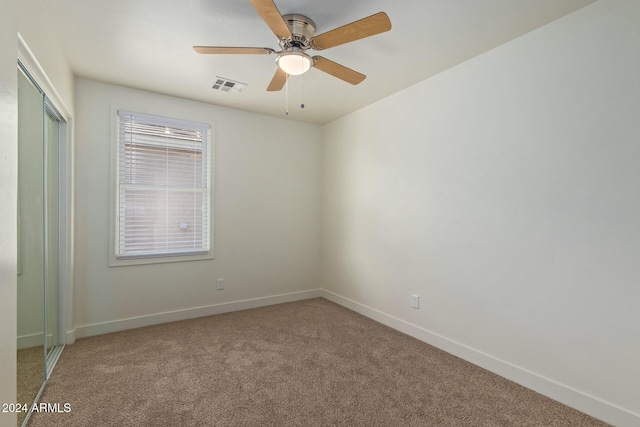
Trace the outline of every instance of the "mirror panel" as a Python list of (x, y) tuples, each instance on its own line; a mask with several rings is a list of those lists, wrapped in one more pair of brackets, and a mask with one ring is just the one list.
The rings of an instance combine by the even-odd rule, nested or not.
[[(44, 214), (43, 207), (44, 193), (42, 184), (44, 179), (43, 132), (43, 97), (40, 91), (26, 78), (22, 72), (18, 72), (18, 237), (17, 334), (18, 338), (17, 371), (17, 402), (30, 404), (34, 401), (44, 381), (45, 367), (44, 299), (43, 295), (44, 265)], [(18, 423), (20, 426), (26, 414), (18, 413)]]
[(58, 276), (59, 268), (59, 178), (59, 121), (51, 110), (46, 109), (44, 120), (44, 191), (45, 199), (44, 207), (45, 215), (45, 275), (44, 279), (46, 331), (46, 343), (47, 355), (51, 354), (51, 350), (60, 344), (58, 319), (59, 295), (58, 289), (59, 283)]

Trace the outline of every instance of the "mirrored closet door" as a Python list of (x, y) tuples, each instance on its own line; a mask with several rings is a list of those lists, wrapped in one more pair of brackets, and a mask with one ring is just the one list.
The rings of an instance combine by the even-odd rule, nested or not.
[[(17, 337), (17, 401), (29, 406), (36, 401), (49, 374), (62, 348), (59, 327), (59, 143), (60, 117), (43, 92), (23, 68), (19, 66), (18, 76), (18, 236)], [(27, 413), (19, 412), (18, 425), (26, 421)]]

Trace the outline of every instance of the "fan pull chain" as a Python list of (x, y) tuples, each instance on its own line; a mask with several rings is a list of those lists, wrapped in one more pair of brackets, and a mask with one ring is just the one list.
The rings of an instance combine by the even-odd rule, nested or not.
[(303, 74), (302, 79), (302, 102), (300, 106), (301, 110), (305, 108), (305, 83), (305, 77)]
[(287, 74), (285, 85), (285, 115), (287, 116), (289, 115), (288, 106), (288, 97), (289, 79), (289, 75)]

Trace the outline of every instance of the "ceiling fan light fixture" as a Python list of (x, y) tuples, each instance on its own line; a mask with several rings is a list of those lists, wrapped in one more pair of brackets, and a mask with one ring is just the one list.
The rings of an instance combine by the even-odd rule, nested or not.
[(299, 75), (303, 74), (309, 70), (314, 60), (301, 49), (295, 47), (284, 52), (280, 53), (276, 59), (277, 65), (286, 73), (290, 75)]

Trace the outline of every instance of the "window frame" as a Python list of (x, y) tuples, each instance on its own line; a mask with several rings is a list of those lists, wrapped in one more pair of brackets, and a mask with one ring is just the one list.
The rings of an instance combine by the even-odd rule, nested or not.
[[(200, 117), (184, 118), (182, 113), (171, 111), (157, 111), (157, 109), (141, 108), (132, 108), (120, 105), (112, 104), (111, 111), (110, 190), (109, 258), (108, 267), (115, 267), (135, 265), (154, 264), (208, 260), (214, 259), (214, 211), (215, 203), (214, 198), (215, 166), (215, 122)], [(209, 180), (208, 194), (209, 204), (209, 251), (197, 253), (173, 254), (161, 254), (145, 256), (117, 257), (117, 253), (119, 228), (118, 224), (119, 212), (119, 179), (118, 175), (119, 167), (119, 122), (119, 110), (138, 113), (145, 116), (155, 116), (171, 120), (204, 124), (209, 126), (208, 150), (209, 154), (208, 170)]]

